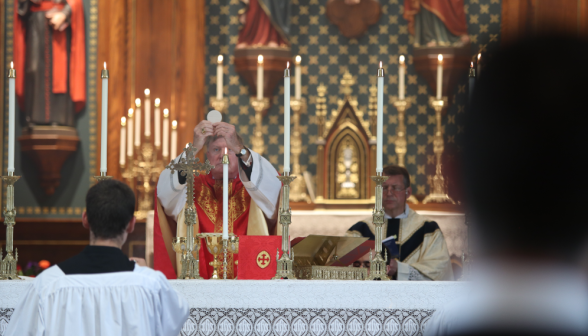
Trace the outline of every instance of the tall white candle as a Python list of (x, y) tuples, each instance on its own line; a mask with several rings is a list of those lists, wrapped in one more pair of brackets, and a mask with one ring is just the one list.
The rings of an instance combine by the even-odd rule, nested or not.
[(120, 145), (120, 153), (119, 162), (121, 166), (124, 166), (126, 162), (126, 157), (125, 153), (126, 145), (126, 117), (123, 116), (121, 119), (121, 124)]
[(128, 131), (127, 134), (127, 156), (132, 157), (133, 157), (133, 152), (134, 148), (133, 143), (133, 121), (134, 111), (131, 107), (128, 111), (127, 126)]
[(383, 106), (383, 102), (384, 80), (384, 70), (382, 67), (382, 62), (380, 62), (380, 66), (378, 70), (377, 76), (377, 150), (376, 148), (377, 155), (376, 172), (380, 174), (383, 170)]
[(8, 144), (8, 170), (9, 176), (13, 174), (15, 170), (14, 166), (15, 144), (15, 84), (16, 72), (14, 68), (13, 62), (11, 62), (11, 67), (9, 71), (8, 77), (9, 87), (9, 121)]
[(107, 142), (108, 120), (108, 80), (109, 74), (106, 68), (106, 61), (104, 64), (104, 68), (101, 75), (102, 81), (102, 107), (101, 124), (101, 156), (100, 171), (101, 175), (107, 172)]
[(162, 153), (163, 157), (167, 160), (169, 156), (169, 111), (168, 109), (164, 109), (163, 114), (163, 144)]
[(438, 57), (437, 76), (437, 78), (436, 99), (441, 101), (442, 97), (442, 88), (443, 68), (443, 55), (439, 53)]
[(287, 67), (284, 72), (284, 169), (285, 174), (290, 172), (290, 76), (289, 61)]
[(177, 121), (173, 119), (172, 123), (171, 142), (171, 158), (174, 159), (177, 157)]
[(158, 149), (161, 145), (161, 124), (160, 120), (161, 118), (160, 113), (161, 115), (160, 106), (160, 99), (156, 97), (155, 101), (154, 122), (154, 133), (155, 135), (154, 144)]
[(145, 112), (145, 128), (144, 132), (146, 137), (150, 137), (151, 135), (151, 112), (150, 95), (150, 91), (149, 89), (145, 89), (144, 94), (145, 92), (145, 108), (144, 106)]
[(263, 60), (263, 56), (259, 54), (258, 58), (257, 79), (257, 99), (259, 100), (263, 99), (263, 79), (264, 75)]
[(217, 81), (216, 94), (216, 98), (219, 100), (223, 98), (223, 57), (222, 55), (218, 55), (217, 64)]
[(300, 67), (301, 61), (301, 56), (297, 55), (295, 59), (296, 66), (295, 69), (295, 99), (300, 100), (301, 98), (301, 65)]
[(225, 152), (222, 163), (223, 163), (223, 224), (222, 239), (228, 239), (228, 211), (229, 199), (228, 195), (229, 191), (229, 186), (228, 182), (229, 178), (228, 173), (229, 175), (229, 161), (227, 152), (227, 148), (225, 146)]
[(400, 100), (404, 100), (405, 98), (405, 59), (404, 55), (401, 55), (399, 59), (399, 85), (398, 87), (399, 91), (398, 95)]
[(135, 112), (135, 139), (134, 141), (135, 147), (139, 147), (141, 143), (141, 132), (140, 134), (141, 128), (141, 100), (137, 97), (135, 100), (135, 107), (136, 105)]

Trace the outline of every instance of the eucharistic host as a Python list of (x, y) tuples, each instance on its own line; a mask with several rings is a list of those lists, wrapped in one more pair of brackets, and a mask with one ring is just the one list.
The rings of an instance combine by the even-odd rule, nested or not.
[[(269, 161), (247, 147), (236, 131), (235, 126), (221, 121), (220, 113), (212, 111), (207, 119), (200, 122), (194, 129), (193, 147), (198, 151), (205, 150), (207, 159), (214, 167), (209, 174), (202, 174), (194, 178), (194, 203), (197, 210), (197, 223), (194, 227), (194, 233), (219, 233), (223, 231), (222, 200), (223, 170), (222, 159), (226, 149), (229, 156), (229, 209), (228, 232), (237, 235), (265, 235), (276, 234), (277, 225), (278, 201), (281, 187), (281, 183), (277, 177), (278, 173)], [(183, 211), (186, 204), (186, 177), (177, 172), (173, 174), (166, 168), (160, 175), (157, 188), (157, 198), (158, 202), (155, 212), (154, 243), (154, 268), (163, 272), (169, 278), (175, 278), (180, 267), (180, 262), (172, 248), (172, 236), (186, 237), (186, 228)], [(199, 264), (200, 276), (208, 280), (213, 271), (209, 263), (214, 258), (204, 246), (199, 251)], [(228, 263), (227, 278), (233, 278), (237, 273), (232, 261)], [(187, 154), (183, 153), (173, 161), (177, 162)], [(238, 259), (235, 254), (233, 261)]]

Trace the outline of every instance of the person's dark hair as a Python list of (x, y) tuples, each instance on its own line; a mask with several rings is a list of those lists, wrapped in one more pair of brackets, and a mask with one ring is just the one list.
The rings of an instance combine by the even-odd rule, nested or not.
[(537, 38), (520, 41), (498, 52), (482, 71), (474, 90), (465, 125), (462, 165), (465, 181), (466, 200), (473, 214), (472, 224), (485, 253), (516, 253), (539, 257), (548, 256), (570, 261), (575, 259), (588, 241), (588, 226), (583, 210), (588, 202), (588, 179), (585, 162), (588, 149), (586, 106), (586, 86), (579, 80), (588, 78), (588, 42), (576, 38), (559, 36)]
[(394, 165), (389, 165), (383, 168), (383, 175), (387, 176), (391, 176), (402, 175), (403, 177), (404, 186), (405, 188), (409, 188), (411, 184), (410, 181), (410, 176), (406, 168), (400, 166)]
[(97, 237), (108, 239), (115, 238), (123, 233), (134, 216), (135, 204), (135, 197), (134, 193), (129, 186), (118, 180), (111, 179), (109, 180), (101, 181), (89, 189), (86, 198), (86, 212), (91, 231)]
[[(208, 152), (208, 150), (209, 146), (215, 141), (223, 137), (219, 135), (214, 135), (208, 137), (205, 142), (205, 146)], [(244, 145), (244, 142), (241, 136), (237, 133), (236, 136), (238, 141), (243, 145)]]

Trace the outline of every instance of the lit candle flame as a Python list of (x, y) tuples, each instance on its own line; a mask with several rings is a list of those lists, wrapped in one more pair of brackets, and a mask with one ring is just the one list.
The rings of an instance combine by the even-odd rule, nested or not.
[(175, 129), (173, 130), (177, 129), (177, 120), (173, 120), (172, 123), (172, 129)]
[(219, 64), (223, 62), (223, 56), (222, 55), (218, 55), (218, 56), (217, 60)]
[(135, 100), (135, 104), (138, 108), (139, 107), (141, 106), (141, 102), (140, 98), (136, 98)]
[(106, 62), (104, 62), (104, 70), (106, 70), (107, 69)]
[(123, 116), (121, 119), (121, 126), (126, 126), (126, 118)]
[(289, 62), (287, 62), (287, 69), (289, 69)]
[(263, 57), (264, 56), (260, 55), (258, 57), (258, 63), (261, 64), (263, 63)]
[(160, 99), (158, 98), (156, 98), (155, 101), (155, 106), (158, 107), (159, 107), (160, 103)]
[(296, 64), (300, 64), (301, 62), (301, 56), (299, 55), (297, 55), (295, 59)]
[(150, 90), (149, 89), (145, 89), (144, 92), (145, 95), (148, 96), (150, 95)]
[(11, 69), (14, 69), (13, 64), (13, 62), (11, 62)]
[(227, 149), (227, 147), (225, 147), (225, 155), (227, 155), (228, 154)]
[(443, 56), (444, 55), (440, 54), (438, 56), (438, 61), (441, 63), (443, 60)]
[(481, 53), (479, 53), (477, 57), (478, 61), (479, 61), (481, 57)]
[(472, 61), (470, 67), (473, 68), (474, 66)]
[(131, 108), (129, 108), (128, 113), (129, 118), (132, 118), (134, 113), (134, 110)]
[(404, 55), (400, 55), (399, 60), (400, 64), (404, 64), (405, 60), (405, 56)]
[(169, 111), (166, 107), (166, 109), (164, 109), (163, 114), (164, 118), (170, 117), (169, 116)]
[(380, 61), (379, 66), (380, 69), (382, 69), (382, 61)]

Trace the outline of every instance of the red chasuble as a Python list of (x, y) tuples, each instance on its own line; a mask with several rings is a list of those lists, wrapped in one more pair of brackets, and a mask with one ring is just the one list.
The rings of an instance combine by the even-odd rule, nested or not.
[[(198, 233), (211, 232), (222, 233), (222, 180), (213, 180), (211, 175), (202, 175), (195, 177), (194, 188), (194, 195), (198, 218)], [(248, 223), (251, 198), (238, 176), (235, 180), (229, 182), (229, 232), (239, 236), (247, 234)], [(175, 236), (175, 232), (171, 233), (169, 227), (160, 224), (161, 207), (157, 206), (155, 210), (154, 237), (154, 269), (162, 271), (170, 279), (176, 279), (176, 275), (172, 262), (175, 258), (175, 252), (171, 251), (171, 235)], [(200, 251), (200, 276), (208, 280), (212, 275), (214, 268), (208, 264), (213, 261), (213, 257), (206, 247), (205, 242), (202, 240)], [(237, 273), (237, 266), (232, 267), (238, 258), (236, 253), (233, 258), (228, 259), (228, 269), (227, 278), (233, 278)]]
[[(70, 25), (71, 29), (71, 45), (69, 66), (67, 60), (66, 31), (51, 30), (52, 42), (52, 91), (56, 94), (67, 92), (69, 74), (69, 92), (77, 113), (86, 105), (86, 85), (85, 32), (83, 6), (82, 0), (66, 0), (71, 9)], [(15, 1), (14, 16), (14, 65), (17, 74), (15, 88), (19, 106), (24, 107), (25, 67), (26, 43), (26, 29), (18, 14), (18, 5), (19, 1)], [(62, 9), (63, 5), (48, 1), (42, 1), (38, 4), (32, 4), (30, 10), (34, 12), (46, 12), (53, 8)]]

